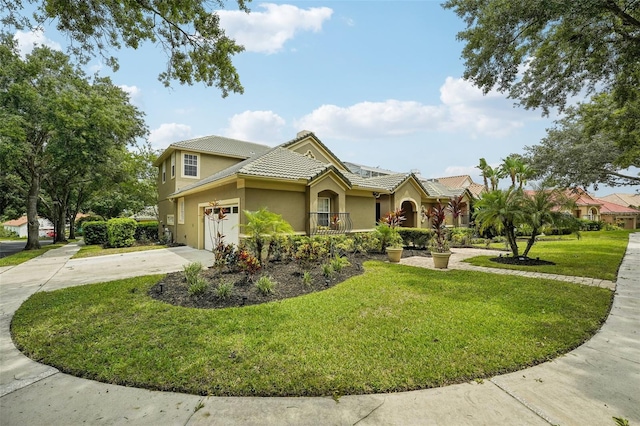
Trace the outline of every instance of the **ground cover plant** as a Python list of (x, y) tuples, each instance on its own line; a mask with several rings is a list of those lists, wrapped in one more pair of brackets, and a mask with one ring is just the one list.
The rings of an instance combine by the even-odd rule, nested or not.
[(440, 386), (505, 373), (548, 360), (581, 344), (599, 328), (608, 313), (612, 297), (610, 290), (548, 280), (453, 270), (446, 273), (373, 261), (365, 262), (365, 272), (328, 289), (297, 297), (258, 305), (221, 309), (199, 309), (179, 307), (150, 298), (149, 292), (163, 277), (151, 276), (35, 294), (16, 311), (10, 331), (18, 347), (30, 357), (71, 374), (106, 382), (164, 390), (216, 395), (334, 395), (400, 391)]
[[(477, 266), (511, 269), (522, 269), (528, 271), (564, 275), (590, 277), (609, 280), (615, 280), (621, 262), (627, 246), (630, 230), (603, 231), (581, 232), (579, 240), (575, 235), (539, 241), (531, 251), (530, 256), (551, 263), (546, 265), (503, 264), (496, 261), (495, 256), (482, 256), (471, 258), (464, 261)], [(518, 244), (526, 245), (525, 241), (519, 241)]]

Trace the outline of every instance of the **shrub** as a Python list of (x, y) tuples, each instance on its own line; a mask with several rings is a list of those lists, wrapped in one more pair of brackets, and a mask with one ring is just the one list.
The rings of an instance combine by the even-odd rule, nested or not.
[(255, 274), (261, 269), (261, 265), (259, 260), (254, 256), (246, 250), (242, 250), (239, 254), (238, 259), (238, 266), (240, 270), (244, 271), (247, 277), (248, 281), (253, 281)]
[(411, 246), (419, 248), (426, 248), (430, 241), (432, 234), (432, 230), (425, 228), (399, 228), (398, 231), (403, 240), (405, 246)]
[(223, 299), (228, 299), (230, 296), (232, 292), (234, 286), (233, 282), (229, 281), (228, 282), (222, 281), (221, 281), (218, 286), (216, 290), (216, 294), (218, 298)]
[(107, 222), (103, 221), (96, 221), (92, 222), (85, 222), (83, 225), (84, 242), (88, 245), (93, 245), (98, 244), (103, 245), (107, 244), (108, 240)]
[(310, 286), (312, 281), (312, 276), (310, 272), (308, 271), (304, 271), (302, 278), (302, 283), (306, 286)]
[(0, 227), (0, 237), (3, 238), (18, 238), (19, 236), (15, 231), (11, 231), (3, 227)]
[(332, 268), (334, 271), (340, 273), (343, 268), (351, 265), (348, 259), (344, 257), (338, 256), (340, 255), (335, 255), (330, 264)]
[(272, 278), (267, 275), (262, 275), (256, 283), (257, 290), (264, 295), (270, 294), (274, 292), (275, 287), (277, 283)]
[(353, 235), (354, 247), (354, 253), (369, 253), (377, 250), (380, 246), (380, 242), (374, 230), (366, 233), (357, 233)]
[(135, 242), (135, 232), (137, 223), (134, 219), (128, 218), (114, 218), (107, 221), (107, 227), (108, 245), (111, 247), (131, 247)]
[(460, 247), (470, 247), (474, 232), (474, 229), (470, 228), (465, 228), (457, 227), (459, 228), (454, 228), (450, 230), (450, 238), (453, 245)]
[(325, 263), (322, 265), (322, 269), (323, 275), (327, 278), (328, 278), (332, 275), (333, 271), (332, 265), (329, 263)]
[(581, 219), (580, 222), (580, 230), (585, 231), (597, 231), (601, 230), (604, 224), (604, 222), (591, 220)]
[(159, 240), (158, 229), (159, 229), (159, 225), (157, 221), (152, 221), (150, 222), (139, 222), (136, 227), (134, 237), (136, 241), (144, 242), (149, 241), (155, 242)]
[(183, 269), (184, 275), (188, 285), (190, 286), (195, 283), (196, 279), (200, 276), (203, 266), (200, 262), (194, 262), (184, 266)]
[(194, 281), (189, 285), (188, 292), (189, 296), (195, 296), (204, 294), (207, 290), (208, 284), (207, 280), (201, 276), (197, 276)]
[(102, 216), (96, 215), (90, 215), (82, 217), (81, 218), (75, 221), (75, 227), (77, 236), (78, 235), (83, 235), (84, 233), (84, 225), (88, 222), (106, 222)]

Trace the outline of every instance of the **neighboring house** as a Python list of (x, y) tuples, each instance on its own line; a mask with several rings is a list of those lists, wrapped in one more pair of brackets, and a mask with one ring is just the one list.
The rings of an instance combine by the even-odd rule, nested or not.
[(484, 191), (485, 193), (485, 187), (481, 184), (475, 183), (469, 175), (458, 175), (460, 176), (441, 177), (435, 179), (440, 183), (451, 189), (463, 188), (467, 189), (474, 198), (479, 198)]
[(601, 205), (600, 209), (602, 220), (607, 223), (613, 224), (625, 229), (637, 229), (640, 225), (640, 210), (633, 208), (620, 205), (610, 202), (600, 198)]
[(605, 196), (599, 198), (606, 201), (623, 206), (638, 209), (640, 209), (640, 194), (631, 194), (619, 193), (616, 193)]
[[(27, 238), (28, 234), (28, 223), (27, 216), (25, 215), (17, 219), (8, 221), (3, 223), (3, 227), (9, 231), (12, 231), (18, 234), (19, 237)], [(45, 218), (38, 218), (39, 224), (39, 236), (42, 237), (49, 236), (49, 233), (53, 232), (54, 227), (52, 222)]]
[[(312, 132), (302, 131), (294, 139), (273, 148), (263, 145), (216, 136), (212, 136), (175, 143), (169, 146), (154, 164), (158, 169), (159, 216), (162, 228), (171, 233), (173, 241), (202, 249), (211, 249), (213, 245), (213, 225), (207, 213), (220, 207), (226, 215), (223, 232), (227, 243), (238, 243), (245, 223), (244, 210), (255, 211), (262, 207), (279, 214), (292, 225), (296, 233), (307, 235), (331, 233), (362, 232), (372, 230), (380, 218), (392, 209), (403, 208), (406, 219), (402, 226), (413, 227), (429, 227), (422, 212), (439, 201), (448, 202), (449, 196), (436, 194), (433, 188), (427, 189), (415, 173), (381, 173), (373, 177), (365, 177), (355, 173), (329, 150)], [(211, 206), (215, 200), (217, 207)]]
[[(564, 194), (575, 201), (575, 207), (571, 214), (576, 218), (595, 221), (601, 221), (606, 223), (613, 224), (625, 229), (636, 229), (640, 224), (640, 210), (613, 203), (601, 198), (593, 196), (581, 188), (566, 189)], [(534, 191), (525, 191), (531, 193)]]

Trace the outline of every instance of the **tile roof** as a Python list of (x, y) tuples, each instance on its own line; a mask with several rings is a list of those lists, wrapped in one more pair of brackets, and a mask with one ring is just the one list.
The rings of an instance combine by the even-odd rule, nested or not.
[(640, 210), (617, 204), (601, 199), (597, 200), (601, 202), (600, 213), (603, 214), (613, 214), (634, 215), (640, 215)]
[(435, 180), (429, 179), (422, 179), (421, 182), (427, 191), (430, 196), (440, 197), (439, 196), (449, 197), (458, 196), (464, 192), (465, 188), (458, 188), (452, 189)]
[(473, 182), (469, 175), (461, 175), (457, 176), (452, 176), (435, 178), (438, 182), (450, 188), (459, 188), (464, 187), (463, 184), (468, 181)]
[(26, 215), (16, 219), (7, 221), (2, 224), (6, 226), (11, 226), (18, 227), (23, 225), (27, 223), (28, 221), (27, 217)]
[(206, 152), (222, 154), (231, 156), (247, 158), (268, 151), (271, 147), (261, 144), (233, 139), (220, 136), (213, 135), (179, 142), (171, 144), (172, 146), (191, 149)]
[(160, 156), (154, 164), (157, 165), (162, 161), (167, 158), (169, 154), (177, 149), (184, 149), (197, 152), (209, 153), (244, 159), (256, 155), (261, 154), (271, 149), (269, 146), (215, 135), (208, 136), (181, 141), (170, 144)]
[(616, 193), (601, 197), (599, 197), (600, 199), (620, 205), (629, 207), (630, 206), (640, 206), (640, 194)]
[(234, 175), (242, 175), (291, 180), (310, 180), (326, 171), (332, 169), (342, 177), (348, 185), (350, 182), (344, 175), (333, 166), (305, 156), (285, 148), (278, 146), (262, 154), (247, 159), (195, 183), (185, 187), (171, 195), (176, 196), (182, 193), (190, 190), (225, 178)]

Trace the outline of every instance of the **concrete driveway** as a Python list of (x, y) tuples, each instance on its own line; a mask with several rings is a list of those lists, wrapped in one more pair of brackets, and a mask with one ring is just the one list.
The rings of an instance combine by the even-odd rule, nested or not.
[(613, 424), (613, 416), (627, 418), (633, 424), (640, 423), (640, 232), (632, 235), (617, 281), (616, 296), (608, 320), (593, 338), (577, 349), (552, 361), (518, 372), (495, 377), (482, 383), (475, 382), (419, 391), (388, 394), (345, 396), (336, 401), (331, 398), (265, 398), (209, 397), (154, 391), (110, 385), (70, 376), (24, 357), (12, 344), (9, 328), (11, 317), (23, 301), (35, 292), (126, 277), (180, 270), (184, 264), (197, 260), (210, 265), (213, 254), (184, 247), (94, 258), (69, 260), (78, 247), (72, 244), (49, 252), (41, 257), (0, 273), (0, 425), (151, 424), (202, 425), (216, 424), (233, 425), (403, 425), (426, 424), (486, 425)]

